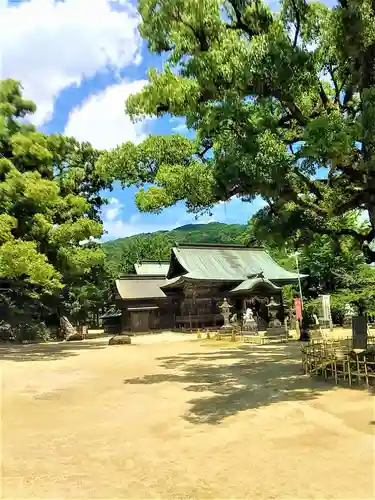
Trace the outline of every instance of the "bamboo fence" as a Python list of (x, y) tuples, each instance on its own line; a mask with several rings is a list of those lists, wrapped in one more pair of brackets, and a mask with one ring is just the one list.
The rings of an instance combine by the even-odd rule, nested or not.
[(368, 337), (368, 348), (364, 351), (352, 350), (352, 341), (350, 338), (337, 340), (332, 340), (322, 339), (310, 342), (301, 348), (302, 354), (302, 366), (306, 374), (313, 376), (319, 376), (325, 379), (334, 379), (336, 384), (343, 382), (351, 386), (364, 386), (366, 387), (375, 386), (375, 337)]

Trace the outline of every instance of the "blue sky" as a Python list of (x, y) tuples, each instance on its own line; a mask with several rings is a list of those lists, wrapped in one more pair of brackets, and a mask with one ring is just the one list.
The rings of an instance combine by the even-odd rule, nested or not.
[[(25, 96), (34, 100), (39, 108), (31, 119), (39, 129), (47, 133), (61, 132), (92, 143), (95, 147), (109, 149), (127, 140), (139, 142), (151, 133), (166, 134), (175, 132), (186, 133), (183, 120), (165, 118), (132, 124), (124, 112), (124, 103), (128, 95), (140, 90), (144, 84), (150, 67), (161, 68), (162, 59), (149, 53), (137, 30), (138, 16), (133, 3), (128, 0), (12, 0), (8, 2), (0, 0), (0, 45), (3, 51), (0, 72), (0, 78), (11, 77), (20, 80), (24, 87)], [(260, 200), (253, 203), (243, 203), (238, 200), (216, 206), (211, 217), (203, 216), (198, 221), (180, 204), (157, 215), (139, 213), (134, 202), (135, 188), (123, 189), (116, 186), (108, 195), (112, 200), (103, 213), (106, 234), (104, 239), (112, 239), (139, 233), (173, 228), (190, 222), (210, 222), (245, 223), (263, 205)], [(272, 6), (276, 6), (278, 2), (271, 1)]]

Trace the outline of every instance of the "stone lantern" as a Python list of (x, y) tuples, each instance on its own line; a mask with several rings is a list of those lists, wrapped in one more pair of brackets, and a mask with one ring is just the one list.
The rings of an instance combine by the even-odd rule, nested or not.
[(280, 321), (276, 316), (278, 311), (280, 307), (280, 304), (279, 304), (275, 301), (273, 297), (271, 297), (269, 302), (267, 305), (268, 310), (270, 319), (268, 327), (271, 328), (277, 328), (281, 326), (281, 322)]
[(221, 313), (224, 319), (224, 323), (222, 327), (224, 329), (231, 329), (232, 327), (230, 324), (229, 320), (230, 314), (230, 310), (232, 307), (228, 302), (226, 298), (224, 298), (224, 300), (222, 304), (219, 307), (221, 311)]

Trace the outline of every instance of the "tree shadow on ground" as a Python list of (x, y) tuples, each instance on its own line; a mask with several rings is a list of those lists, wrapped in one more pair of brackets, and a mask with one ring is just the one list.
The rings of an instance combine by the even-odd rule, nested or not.
[(182, 383), (185, 390), (201, 395), (188, 401), (191, 406), (190, 411), (183, 417), (190, 422), (197, 424), (205, 423), (212, 424), (220, 423), (224, 418), (246, 410), (258, 408), (282, 401), (301, 401), (312, 400), (327, 390), (335, 390), (335, 387), (322, 381), (313, 380), (302, 372), (301, 361), (300, 344), (291, 344), (287, 345), (245, 346), (234, 349), (213, 350), (206, 352), (190, 352), (175, 356), (157, 358), (164, 370), (163, 373), (125, 380), (125, 384), (154, 384), (164, 382)]
[(68, 342), (64, 341), (56, 343), (26, 344), (27, 345), (13, 344), (0, 345), (0, 361), (6, 361), (22, 362), (33, 361), (51, 361), (79, 355), (80, 351), (85, 350), (93, 350), (107, 348), (107, 343), (96, 341), (72, 341)]

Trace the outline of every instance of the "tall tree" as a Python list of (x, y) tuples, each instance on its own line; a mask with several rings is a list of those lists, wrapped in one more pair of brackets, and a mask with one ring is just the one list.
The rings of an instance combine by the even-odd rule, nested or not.
[(47, 136), (35, 130), (33, 126), (25, 122), (24, 118), (35, 110), (35, 104), (23, 99), (20, 84), (12, 80), (0, 81), (0, 276), (3, 290), (1, 307), (5, 317), (19, 324), (25, 321), (26, 310), (30, 321), (40, 317), (49, 309), (63, 307), (69, 295), (69, 289), (73, 283), (86, 283), (93, 267), (103, 265), (104, 254), (95, 242), (82, 247), (81, 241), (100, 237), (103, 231), (98, 212), (102, 203), (99, 197), (99, 188), (106, 185), (94, 171), (94, 162), (98, 155), (89, 144), (79, 144), (73, 139), (67, 139), (58, 135)]
[(135, 264), (143, 260), (166, 261), (170, 260), (171, 246), (172, 246), (171, 241), (168, 237), (162, 234), (156, 234), (154, 235), (149, 235), (141, 237), (140, 236), (132, 238), (123, 249), (120, 261), (120, 268), (123, 273), (127, 274), (131, 274), (135, 272)]
[[(340, 0), (337, 6), (331, 9), (320, 3), (301, 0), (282, 0), (280, 13), (274, 13), (260, 0), (139, 0), (139, 10), (142, 20), (140, 30), (152, 52), (169, 55), (163, 71), (150, 70), (148, 83), (141, 92), (128, 98), (127, 109), (134, 119), (150, 116), (172, 115), (186, 118), (187, 126), (196, 132), (196, 139), (189, 141), (180, 136), (152, 137), (139, 146), (125, 144), (100, 158), (97, 170), (108, 179), (120, 179), (124, 185), (137, 183), (141, 188), (137, 196), (138, 207), (145, 211), (157, 211), (184, 199), (190, 211), (207, 210), (216, 202), (238, 196), (249, 201), (260, 195), (267, 205), (258, 215), (258, 219), (286, 237), (299, 229), (302, 242), (310, 242), (316, 233), (329, 235), (338, 240), (349, 235), (355, 239), (370, 263), (375, 259), (375, 203), (375, 0)], [(364, 210), (370, 221), (365, 227), (352, 227), (351, 216), (352, 210)], [(155, 185), (147, 189), (141, 186), (150, 182)]]
[(366, 312), (373, 316), (375, 315), (375, 270), (372, 266), (362, 265), (353, 272), (343, 272), (341, 278), (341, 286), (332, 296), (332, 303), (334, 307), (345, 309), (346, 304), (350, 303), (354, 305), (359, 313), (362, 314)]
[[(299, 253), (299, 271), (309, 277), (301, 281), (304, 298), (314, 298), (319, 294), (332, 294), (346, 286), (349, 278), (361, 273), (364, 263), (364, 256), (351, 236), (342, 237), (340, 243), (329, 235), (315, 234), (308, 245), (301, 245)], [(276, 237), (272, 227), (259, 226), (257, 218), (253, 218), (249, 221), (241, 241), (264, 245), (268, 251), (279, 264), (286, 269), (296, 271), (295, 248), (300, 237), (299, 230), (290, 238)], [(359, 218), (354, 216), (352, 220), (352, 227), (356, 228), (361, 226)], [(298, 285), (292, 288), (298, 293)]]

